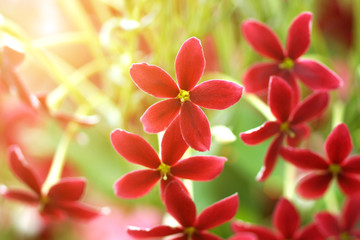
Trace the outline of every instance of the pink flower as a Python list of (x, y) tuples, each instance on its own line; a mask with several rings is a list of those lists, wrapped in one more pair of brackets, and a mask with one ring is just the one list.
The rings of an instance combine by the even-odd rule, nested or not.
[(179, 115), (180, 119), (181, 134), (187, 144), (196, 150), (201, 151), (205, 151), (210, 149), (211, 139), (210, 127), (206, 116), (200, 107), (212, 109), (225, 109), (236, 103), (241, 97), (243, 88), (239, 85), (234, 83), (222, 80), (208, 80), (196, 86), (203, 73), (205, 65), (205, 61), (201, 44), (199, 40), (193, 37), (184, 42), (178, 53), (175, 63), (175, 68), (177, 79), (177, 84), (169, 74), (159, 67), (145, 63), (137, 64), (133, 64), (130, 70), (130, 74), (133, 80), (138, 87), (145, 92), (155, 97), (167, 99), (153, 105), (147, 109), (141, 118), (145, 131), (149, 133), (157, 133), (166, 129), (175, 118)]
[(132, 227), (128, 227), (128, 234), (136, 238), (150, 238), (163, 237), (173, 235), (175, 235), (173, 239), (180, 240), (219, 240), (223, 239), (206, 231), (227, 222), (235, 216), (238, 206), (238, 198), (237, 194), (228, 197), (206, 208), (197, 217), (196, 212), (196, 208), (195, 204), (182, 186), (174, 181), (169, 183), (165, 191), (165, 205), (168, 213), (172, 216), (182, 225), (178, 227), (173, 227), (162, 225), (147, 229)]
[(264, 165), (257, 177), (258, 181), (263, 181), (269, 177), (273, 170), (281, 147), (283, 143), (283, 139), (286, 138), (287, 144), (291, 146), (296, 146), (306, 137), (307, 137), (310, 131), (308, 127), (305, 123), (317, 116), (326, 108), (329, 100), (329, 95), (325, 92), (318, 92), (311, 95), (294, 108), (291, 99), (293, 99), (293, 92), (289, 85), (281, 78), (273, 75), (270, 79), (268, 99), (268, 104), (272, 113), (275, 117), (277, 121), (268, 121), (259, 127), (240, 134), (241, 139), (247, 144), (251, 145), (255, 145), (273, 136), (275, 136), (267, 151), (264, 162)]
[(360, 155), (349, 157), (352, 149), (352, 140), (348, 129), (345, 124), (338, 124), (333, 130), (328, 137), (325, 143), (325, 150), (328, 158), (324, 158), (309, 150), (305, 149), (283, 148), (281, 151), (281, 156), (286, 160), (290, 162), (299, 168), (310, 171), (311, 172), (300, 180), (297, 187), (297, 191), (302, 197), (312, 199), (318, 198), (324, 195), (332, 179), (336, 179), (341, 190), (347, 195), (355, 194), (360, 192), (360, 180), (358, 176), (360, 173)]
[(129, 162), (141, 165), (150, 169), (132, 171), (122, 177), (114, 183), (115, 194), (122, 198), (138, 198), (148, 193), (159, 180), (161, 180), (161, 189), (163, 195), (166, 184), (172, 180), (176, 180), (180, 182), (177, 177), (200, 181), (205, 181), (212, 180), (220, 174), (223, 168), (226, 158), (213, 156), (195, 156), (179, 161), (182, 156), (188, 148), (181, 136), (180, 129), (180, 121), (178, 116), (172, 123), (164, 134), (161, 144), (161, 159), (152, 147), (140, 136), (118, 129), (114, 130), (111, 134), (111, 142), (116, 151)]
[(275, 231), (262, 226), (252, 225), (246, 223), (240, 222), (235, 222), (232, 224), (232, 228), (235, 233), (240, 233), (249, 232), (255, 234), (259, 240), (285, 240), (289, 239), (296, 240), (325, 240), (320, 233), (316, 225), (312, 223), (301, 229), (300, 228), (300, 224), (301, 220), (299, 215), (296, 209), (291, 202), (284, 198), (279, 200), (279, 201), (274, 212), (272, 221)]
[(255, 20), (247, 20), (242, 25), (242, 31), (245, 38), (255, 51), (265, 57), (270, 58), (275, 61), (271, 63), (259, 63), (252, 66), (245, 74), (243, 80), (246, 91), (252, 93), (262, 93), (267, 91), (270, 76), (275, 75), (283, 77), (290, 84), (294, 91), (294, 100), (298, 101), (300, 94), (298, 85), (294, 78), (299, 78), (306, 86), (313, 90), (328, 90), (337, 88), (342, 85), (342, 80), (333, 72), (325, 66), (318, 62), (313, 60), (300, 58), (308, 49), (310, 45), (310, 37), (312, 14), (308, 12), (304, 12), (297, 16), (293, 21), (289, 29), (285, 50), (281, 45), (280, 41), (272, 30), (262, 23)]
[(45, 195), (41, 190), (42, 187), (38, 177), (25, 160), (20, 150), (17, 146), (13, 145), (9, 148), (9, 162), (12, 172), (24, 183), (32, 190), (30, 191), (18, 190), (14, 190), (1, 186), (0, 193), (4, 198), (20, 201), (26, 204), (35, 205), (39, 205), (40, 209), (39, 210), (43, 217), (51, 219), (61, 219), (67, 216), (79, 219), (88, 220), (96, 217), (100, 215), (100, 212), (81, 203), (79, 201), (84, 191), (85, 185), (85, 178), (64, 178), (50, 188), (50, 190)]
[(360, 202), (360, 196), (358, 195), (348, 199), (345, 204), (343, 208), (342, 212), (340, 216), (336, 216), (328, 212), (321, 212), (315, 215), (315, 220), (317, 225), (320, 232), (328, 239), (340, 240), (345, 239), (360, 239), (360, 229), (356, 227), (359, 220), (360, 214), (360, 210), (359, 206)]

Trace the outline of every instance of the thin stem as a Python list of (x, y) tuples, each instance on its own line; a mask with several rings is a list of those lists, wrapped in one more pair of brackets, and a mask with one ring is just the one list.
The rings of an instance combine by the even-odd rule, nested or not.
[(288, 199), (288, 200), (292, 200), (294, 196), (294, 187), (296, 184), (295, 185), (296, 168), (292, 165), (289, 163), (284, 161), (284, 180), (283, 193), (284, 197)]
[(260, 112), (266, 119), (270, 121), (275, 120), (275, 119), (268, 106), (256, 96), (252, 94), (248, 94), (244, 96), (243, 97), (243, 98)]
[(327, 210), (335, 214), (340, 212), (339, 205), (339, 204), (336, 197), (334, 183), (332, 183), (329, 188), (326, 194), (325, 193), (324, 199)]

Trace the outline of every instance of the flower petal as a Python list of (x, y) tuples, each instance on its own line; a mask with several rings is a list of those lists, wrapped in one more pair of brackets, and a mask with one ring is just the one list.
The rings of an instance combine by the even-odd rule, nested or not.
[(277, 122), (271, 121), (267, 121), (262, 125), (256, 128), (247, 131), (240, 134), (240, 137), (245, 144), (251, 145), (255, 145), (262, 142), (267, 139), (276, 134), (280, 132), (280, 124)]
[(195, 232), (192, 237), (191, 240), (223, 240), (223, 238), (221, 238), (211, 233), (203, 232)]
[(193, 88), (190, 92), (190, 98), (193, 103), (200, 106), (205, 108), (222, 110), (227, 108), (239, 101), (242, 95), (243, 87), (235, 83), (229, 81), (219, 80), (209, 80), (200, 84)]
[(292, 59), (296, 59), (305, 53), (308, 49), (310, 45), (310, 36), (311, 28), (312, 14), (309, 12), (304, 12), (297, 16), (293, 21), (289, 29), (286, 47), (288, 56)]
[(187, 189), (183, 182), (178, 178), (170, 174), (169, 176), (168, 174), (166, 181), (163, 177), (160, 182), (161, 199), (165, 202), (165, 191), (168, 185), (174, 181), (176, 181), (186, 193), (190, 196), (190, 194)]
[(295, 238), (293, 239), (300, 240), (310, 240), (308, 239), (315, 240), (324, 240), (324, 238), (320, 231), (319, 230), (317, 224), (313, 223), (308, 225), (299, 231), (297, 233)]
[(128, 161), (132, 163), (138, 164), (146, 167), (155, 169), (159, 166), (161, 162), (157, 154), (150, 144), (141, 137), (135, 134), (119, 129), (115, 129), (111, 134), (111, 142), (115, 150), (124, 158)]
[(204, 71), (205, 65), (205, 60), (200, 40), (194, 37), (192, 37), (184, 42), (179, 51), (176, 58), (175, 63), (175, 67), (177, 79), (179, 86), (182, 90), (186, 90), (189, 91), (197, 84), (201, 77)]
[(312, 90), (329, 90), (338, 88), (342, 86), (343, 82), (341, 78), (324, 65), (316, 61), (312, 60), (302, 59), (298, 59), (294, 65), (293, 70), (297, 77), (299, 77), (302, 82)]
[(284, 56), (282, 47), (278, 38), (272, 30), (264, 24), (255, 20), (246, 20), (242, 25), (242, 32), (244, 36), (247, 41), (253, 48), (257, 52), (265, 57), (268, 57), (279, 61), (283, 60)]
[(170, 182), (165, 190), (165, 205), (168, 213), (174, 217), (184, 228), (194, 226), (196, 218), (196, 207), (194, 203), (188, 194), (186, 190), (184, 190), (182, 186), (175, 181)]
[(287, 144), (292, 147), (297, 147), (304, 139), (308, 138), (311, 132), (310, 128), (305, 124), (298, 124), (298, 125), (290, 127), (290, 131), (294, 134), (287, 135), (286, 140)]
[(19, 147), (15, 145), (13, 145), (9, 147), (8, 156), (9, 154), (9, 164), (13, 173), (24, 183), (32, 189), (37, 195), (41, 196), (41, 186), (38, 177), (33, 170), (26, 161)]
[(210, 156), (194, 156), (189, 158), (182, 160), (176, 163), (171, 169), (171, 173), (176, 177), (189, 179), (197, 181), (207, 181), (211, 180), (215, 178), (222, 172), (226, 158), (222, 157)]
[(344, 161), (343, 162), (341, 166), (342, 171), (347, 173), (351, 173), (360, 174), (360, 155), (358, 155), (356, 156), (350, 157), (348, 158)]
[(163, 237), (171, 235), (182, 232), (183, 231), (181, 228), (177, 227), (173, 227), (162, 225), (151, 228), (141, 228), (130, 226), (128, 227), (127, 232), (129, 235), (135, 238), (144, 238), (159, 237)]
[(144, 130), (148, 133), (157, 133), (165, 130), (176, 117), (179, 114), (181, 103), (178, 99), (168, 99), (154, 104), (147, 109), (140, 119), (144, 127)]
[(349, 231), (353, 229), (356, 225), (359, 219), (360, 215), (360, 210), (359, 206), (360, 202), (360, 195), (355, 195), (355, 196), (348, 198), (348, 199), (345, 204), (342, 212), (343, 218), (343, 222), (342, 220), (343, 225), (343, 229)]
[(141, 197), (148, 193), (159, 180), (160, 179), (160, 175), (158, 171), (150, 170), (137, 170), (129, 173), (125, 175), (116, 181), (113, 187), (116, 195), (121, 198), (125, 198), (129, 199)]
[(341, 231), (337, 218), (333, 215), (327, 212), (322, 212), (317, 214), (316, 213), (315, 219), (317, 226), (319, 230), (323, 235), (323, 236), (327, 238), (333, 236), (339, 236), (341, 233)]
[(85, 186), (86, 182), (85, 178), (63, 178), (57, 183), (51, 187), (48, 193), (48, 196), (53, 200), (72, 201), (76, 201), (80, 199), (84, 191)]
[(101, 215), (100, 211), (97, 210), (89, 206), (76, 202), (56, 202), (56, 206), (66, 212), (69, 217), (75, 218), (81, 220), (90, 220)]
[(188, 148), (188, 146), (186, 143), (183, 139), (180, 128), (180, 119), (179, 115), (170, 125), (165, 132), (161, 143), (161, 158), (162, 162), (170, 166), (176, 163), (184, 154)]
[(130, 69), (130, 74), (132, 79), (137, 86), (139, 88), (145, 92), (155, 97), (160, 98), (172, 98), (176, 97), (179, 93), (179, 89), (175, 82), (168, 73), (161, 68), (153, 65), (149, 65), (146, 63), (142, 63), (138, 64), (133, 64)]
[(300, 180), (296, 189), (299, 195), (307, 199), (316, 199), (324, 195), (332, 179), (332, 175), (331, 173), (321, 174), (314, 173), (310, 173), (301, 179)]
[(0, 186), (0, 195), (5, 198), (8, 199), (15, 200), (28, 204), (38, 204), (40, 199), (38, 198), (40, 197), (33, 194), (33, 193), (21, 190), (12, 190), (8, 189), (4, 186)]
[(267, 179), (269, 177), (273, 170), (275, 166), (278, 156), (283, 140), (283, 135), (279, 135), (281, 136), (276, 137), (271, 143), (266, 153), (266, 154), (263, 166), (259, 172), (256, 177), (257, 181), (263, 181)]
[(325, 149), (330, 162), (336, 164), (341, 164), (345, 159), (351, 152), (353, 146), (352, 144), (352, 140), (348, 129), (346, 125), (342, 123), (336, 126), (329, 135), (325, 143)]
[(273, 216), (273, 223), (275, 228), (277, 228), (284, 238), (287, 239), (293, 238), (295, 233), (300, 225), (300, 219), (299, 215), (297, 211), (291, 202), (284, 198), (283, 198), (281, 199), (280, 199), (275, 209)]
[(309, 120), (312, 119), (320, 114), (324, 111), (327, 106), (329, 102), (329, 94), (326, 92), (318, 92), (313, 94), (308, 97), (294, 109), (291, 122), (293, 124), (298, 124)]
[(252, 65), (243, 76), (243, 82), (245, 89), (246, 93), (267, 93), (269, 82), (270, 76), (275, 75), (279, 75), (280, 71), (278, 67), (278, 64), (270, 63), (257, 63), (259, 64)]
[(253, 225), (246, 223), (238, 221), (231, 224), (231, 226), (232, 230), (236, 233), (241, 233), (245, 232), (254, 233), (257, 237), (257, 239), (262, 240), (278, 240), (278, 237), (269, 229), (261, 226)]
[(273, 75), (270, 79), (269, 87), (268, 104), (273, 115), (281, 122), (286, 122), (288, 119), (292, 109), (292, 99), (293, 95), (292, 90), (288, 83), (283, 79), (279, 77)]
[(205, 209), (200, 213), (198, 217), (195, 225), (196, 229), (201, 230), (205, 230), (213, 228), (231, 220), (235, 215), (238, 209), (239, 199), (237, 193), (236, 193), (213, 204)]
[(339, 174), (337, 177), (337, 181), (341, 190), (347, 195), (349, 196), (357, 194), (360, 194), (360, 180), (358, 176), (359, 175), (347, 174)]
[(258, 240), (257, 236), (255, 234), (251, 233), (243, 232), (245, 233), (240, 233), (236, 234), (228, 239), (229, 240)]
[(285, 147), (280, 150), (280, 152), (281, 156), (287, 161), (299, 168), (306, 170), (327, 170), (329, 166), (329, 164), (320, 156), (313, 152), (309, 150), (305, 149), (289, 148), (291, 147), (285, 148)]
[(184, 102), (181, 108), (180, 119), (180, 123), (182, 135), (186, 143), (192, 148), (198, 151), (206, 151), (210, 149), (211, 139), (210, 125), (206, 116), (202, 110), (199, 107), (188, 101)]

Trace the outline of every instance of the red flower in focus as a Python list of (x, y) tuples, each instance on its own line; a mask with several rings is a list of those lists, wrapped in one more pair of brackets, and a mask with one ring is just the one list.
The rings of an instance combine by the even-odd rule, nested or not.
[(283, 49), (279, 40), (273, 31), (262, 23), (255, 20), (247, 20), (242, 25), (242, 31), (245, 38), (252, 47), (260, 54), (265, 57), (270, 58), (276, 61), (271, 63), (261, 63), (253, 65), (245, 74), (243, 80), (246, 91), (252, 93), (266, 93), (268, 86), (270, 76), (275, 75), (283, 77), (291, 86), (295, 93), (294, 97), (295, 103), (299, 100), (300, 93), (298, 84), (295, 80), (295, 77), (300, 79), (306, 86), (313, 90), (328, 90), (337, 88), (342, 85), (342, 80), (333, 72), (325, 66), (318, 62), (313, 60), (299, 58), (308, 50), (310, 43), (310, 37), (312, 14), (308, 12), (304, 12), (297, 16), (293, 21), (289, 29), (285, 50)]
[(149, 133), (156, 133), (165, 130), (174, 119), (179, 115), (180, 119), (181, 134), (187, 144), (196, 150), (201, 151), (205, 151), (210, 149), (211, 139), (210, 127), (206, 116), (200, 107), (212, 109), (225, 109), (236, 103), (241, 97), (243, 88), (239, 85), (232, 82), (221, 80), (208, 80), (196, 86), (203, 73), (205, 65), (205, 61), (201, 44), (199, 40), (193, 37), (187, 40), (180, 49), (176, 58), (175, 67), (178, 84), (171, 78), (169, 74), (159, 67), (145, 63), (137, 64), (133, 64), (130, 70), (130, 75), (137, 86), (146, 93), (159, 98), (169, 98), (157, 103), (148, 108), (141, 118), (145, 131)]
[(279, 200), (273, 215), (272, 223), (276, 231), (267, 228), (262, 226), (252, 225), (242, 222), (235, 222), (232, 224), (232, 228), (235, 233), (249, 232), (253, 233), (257, 236), (259, 240), (285, 240), (289, 239), (296, 240), (325, 240), (317, 228), (316, 224), (312, 223), (301, 229), (300, 228), (300, 223), (301, 219), (296, 209), (291, 202), (284, 198)]
[(200, 181), (206, 181), (211, 180), (220, 174), (223, 168), (226, 158), (213, 156), (195, 156), (179, 161), (182, 156), (188, 148), (181, 136), (180, 129), (180, 122), (179, 117), (174, 120), (165, 133), (161, 143), (161, 160), (153, 148), (144, 139), (137, 135), (118, 129), (114, 130), (111, 134), (111, 141), (113, 146), (118, 153), (128, 161), (137, 164), (150, 168), (143, 170), (136, 170), (125, 175), (114, 184), (115, 194), (122, 198), (135, 198), (140, 197), (148, 193), (157, 182), (161, 179), (161, 189), (163, 195), (166, 184), (173, 180), (180, 182), (177, 177)]
[(344, 239), (353, 240), (360, 238), (360, 228), (356, 228), (360, 215), (360, 210), (359, 206), (360, 202), (360, 196), (358, 195), (348, 199), (345, 204), (342, 212), (340, 216), (336, 216), (328, 212), (322, 212), (315, 215), (315, 221), (317, 225), (320, 232), (328, 239), (333, 239), (340, 240)]
[(291, 146), (297, 146), (300, 142), (302, 140), (308, 136), (310, 130), (305, 123), (318, 115), (326, 108), (329, 100), (329, 96), (327, 92), (318, 92), (311, 95), (294, 108), (291, 99), (293, 99), (293, 92), (290, 86), (280, 77), (272, 76), (269, 85), (268, 104), (272, 113), (275, 117), (277, 121), (268, 121), (259, 127), (240, 134), (241, 139), (247, 144), (254, 145), (259, 143), (275, 135), (275, 138), (272, 142), (266, 154), (263, 167), (256, 178), (260, 181), (264, 181), (271, 173), (275, 165), (281, 147), (283, 143), (283, 139), (286, 138), (287, 144)]
[(128, 234), (136, 238), (150, 238), (163, 237), (176, 234), (174, 239), (179, 240), (198, 240), (202, 239), (211, 240), (219, 240), (223, 239), (206, 231), (231, 220), (236, 214), (238, 206), (238, 198), (237, 194), (228, 197), (212, 205), (205, 209), (197, 216), (196, 213), (196, 208), (195, 204), (182, 186), (173, 180), (167, 187), (165, 191), (165, 205), (168, 213), (174, 217), (179, 222), (181, 226), (177, 227), (173, 227), (162, 225), (147, 229), (132, 227), (128, 227)]
[(311, 151), (306, 149), (283, 148), (281, 151), (281, 156), (286, 160), (290, 162), (299, 168), (306, 170), (312, 171), (298, 182), (297, 191), (302, 197), (312, 199), (321, 197), (326, 191), (332, 179), (336, 178), (341, 190), (347, 195), (351, 195), (360, 192), (360, 180), (358, 176), (360, 173), (360, 155), (348, 157), (352, 150), (352, 140), (348, 129), (345, 124), (340, 124), (335, 127), (328, 137), (325, 143), (325, 150), (327, 154), (327, 159), (326, 159)]
[(40, 212), (43, 217), (51, 219), (63, 219), (66, 215), (74, 218), (86, 220), (94, 218), (100, 215), (98, 211), (87, 206), (79, 202), (80, 199), (84, 191), (85, 183), (85, 179), (81, 178), (64, 178), (50, 188), (50, 190), (45, 194), (40, 191), (42, 187), (38, 178), (38, 177), (25, 160), (19, 148), (13, 145), (9, 149), (9, 162), (11, 169), (16, 176), (32, 190), (31, 192), (22, 190), (14, 190), (8, 189), (4, 186), (1, 186), (0, 193), (4, 198), (16, 200), (32, 205), (40, 205)]

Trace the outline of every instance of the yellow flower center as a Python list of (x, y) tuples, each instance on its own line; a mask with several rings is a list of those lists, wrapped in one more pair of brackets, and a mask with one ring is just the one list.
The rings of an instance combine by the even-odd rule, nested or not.
[(158, 169), (160, 172), (161, 176), (163, 180), (167, 180), (167, 176), (170, 172), (171, 166), (168, 165), (164, 163), (161, 163), (158, 168)]
[(176, 98), (180, 99), (180, 100), (182, 103), (186, 101), (190, 100), (190, 95), (189, 91), (184, 90), (180, 89), (179, 93)]
[(194, 227), (188, 227), (184, 229), (184, 234), (186, 234), (189, 240), (191, 240), (191, 236), (193, 235), (196, 230)]
[(341, 170), (341, 166), (337, 164), (331, 164), (329, 167), (329, 171), (335, 176), (339, 174)]
[(290, 123), (289, 122), (285, 122), (280, 125), (280, 129), (283, 133), (284, 132), (289, 135), (290, 139), (291, 138), (295, 137), (295, 133), (291, 131), (290, 127)]
[(280, 69), (289, 70), (294, 66), (294, 61), (291, 59), (287, 57), (283, 60), (283, 62), (279, 64), (279, 67)]

